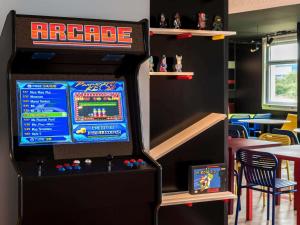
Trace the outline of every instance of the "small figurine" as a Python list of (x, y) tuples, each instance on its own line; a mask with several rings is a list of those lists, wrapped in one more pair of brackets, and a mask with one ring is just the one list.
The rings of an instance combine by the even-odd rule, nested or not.
[(177, 12), (174, 17), (174, 21), (173, 24), (175, 29), (180, 29), (181, 27), (181, 21), (180, 14)]
[(223, 22), (221, 17), (219, 16), (215, 16), (213, 24), (213, 30), (218, 31), (222, 31), (223, 29)]
[(167, 28), (168, 24), (167, 23), (166, 18), (164, 14), (165, 13), (161, 13), (160, 18), (160, 23), (159, 24), (160, 28)]
[(167, 59), (165, 55), (163, 55), (160, 63), (159, 71), (162, 72), (167, 72)]
[(176, 59), (175, 70), (177, 72), (182, 72), (182, 56), (180, 55), (176, 55)]
[(150, 72), (154, 72), (154, 67), (153, 58), (154, 57), (150, 56), (149, 61), (149, 68)]
[(198, 29), (203, 30), (207, 29), (206, 28), (206, 20), (207, 22), (206, 14), (202, 12), (198, 13)]

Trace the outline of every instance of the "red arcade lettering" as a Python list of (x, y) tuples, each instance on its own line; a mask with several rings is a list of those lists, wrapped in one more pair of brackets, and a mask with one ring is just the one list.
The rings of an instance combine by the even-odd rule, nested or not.
[(35, 22), (31, 22), (31, 36), (34, 45), (62, 46), (83, 47), (95, 47), (102, 48), (106, 47), (113, 48), (131, 48), (131, 44), (133, 43), (132, 34), (133, 30), (132, 27), (126, 27), (106, 26), (83, 24), (73, 24), (55, 23)]

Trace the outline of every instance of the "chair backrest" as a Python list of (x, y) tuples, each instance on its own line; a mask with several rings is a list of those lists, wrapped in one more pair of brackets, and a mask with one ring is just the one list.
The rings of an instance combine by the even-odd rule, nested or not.
[[(240, 162), (241, 166), (240, 175), (244, 175), (246, 180), (248, 184), (259, 185), (267, 187), (275, 187), (276, 172), (278, 165), (278, 161), (276, 157), (272, 154), (268, 153), (248, 150), (244, 149), (237, 150), (236, 157), (237, 161)], [(242, 176), (239, 177), (242, 178)]]
[(239, 130), (233, 129), (232, 130), (229, 124), (228, 136), (232, 137), (233, 138), (241, 138), (241, 134), (240, 134)]
[(244, 122), (240, 122), (239, 120), (246, 119), (250, 119), (250, 115), (248, 114), (239, 114), (237, 115), (232, 115), (229, 121), (229, 123), (239, 125), (243, 125), (246, 129), (248, 133), (250, 131), (248, 131), (249, 129), (249, 123)]
[(295, 114), (288, 113), (286, 120), (291, 121), (290, 123), (286, 123), (282, 125), (281, 129), (284, 130), (288, 130), (292, 131), (297, 128), (297, 115)]
[(264, 114), (255, 114), (253, 118), (254, 119), (270, 119), (272, 115), (271, 113), (266, 113)]
[(290, 136), (279, 134), (265, 133), (259, 136), (260, 141), (261, 140), (264, 140), (269, 141), (278, 142), (282, 144), (283, 145), (291, 145), (291, 139), (288, 137)]
[(242, 125), (238, 124), (230, 124), (228, 125), (229, 129), (229, 132), (234, 130), (238, 131), (240, 136), (239, 137), (248, 139), (249, 137), (247, 129)]
[(298, 137), (297, 137), (293, 131), (287, 130), (283, 130), (276, 128), (275, 127), (272, 131), (273, 134), (278, 134), (285, 135), (289, 136), (291, 140), (291, 144), (300, 144), (299, 141)]

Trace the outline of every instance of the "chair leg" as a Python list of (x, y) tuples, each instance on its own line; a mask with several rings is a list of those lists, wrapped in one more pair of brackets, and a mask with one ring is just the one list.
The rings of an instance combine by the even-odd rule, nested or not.
[(270, 189), (268, 187), (267, 189), (268, 193), (267, 194), (267, 221), (269, 221), (270, 215), (270, 192), (269, 194)]
[[(290, 175), (290, 165), (288, 160), (286, 160), (286, 167), (287, 173), (287, 177), (289, 181), (291, 180)], [(289, 193), (289, 200), (292, 201), (292, 193)]]
[(235, 225), (238, 225), (238, 218), (239, 212), (241, 208), (241, 204), (240, 200), (241, 194), (240, 196), (241, 192), (241, 191), (239, 187), (238, 186), (237, 195), (237, 203), (236, 210), (235, 221)]
[(272, 225), (275, 225), (275, 210), (276, 200), (276, 196), (274, 192), (272, 195)]
[[(263, 207), (267, 206), (266, 205), (266, 193), (262, 192), (263, 198)], [(263, 190), (266, 190), (265, 187), (262, 187)]]

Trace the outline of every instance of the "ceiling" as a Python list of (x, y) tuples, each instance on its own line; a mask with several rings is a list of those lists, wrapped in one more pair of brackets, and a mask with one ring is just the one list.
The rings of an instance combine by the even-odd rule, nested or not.
[(234, 14), (229, 14), (229, 30), (237, 31), (237, 38), (249, 38), (265, 36), (267, 34), (274, 33), (280, 31), (289, 31), (293, 30), (296, 31), (297, 27), (297, 22), (300, 21), (300, 4), (294, 5), (275, 8), (254, 11)]

